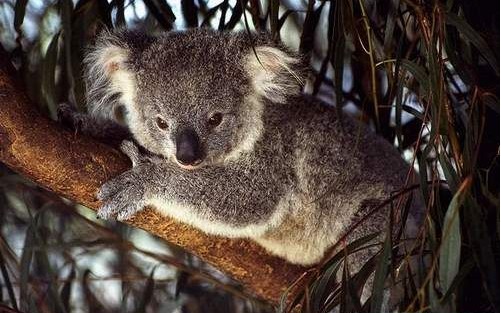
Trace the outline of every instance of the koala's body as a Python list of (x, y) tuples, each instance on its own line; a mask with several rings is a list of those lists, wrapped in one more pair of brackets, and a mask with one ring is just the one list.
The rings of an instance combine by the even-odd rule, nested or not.
[[(150, 153), (144, 156), (130, 142), (123, 147), (133, 162), (133, 168), (104, 184), (98, 195), (105, 202), (99, 211), (99, 216), (126, 219), (150, 204), (160, 212), (211, 234), (252, 239), (269, 251), (293, 263), (309, 265), (320, 261), (327, 249), (340, 239), (351, 226), (373, 207), (403, 188), (409, 168), (392, 145), (348, 117), (338, 118), (332, 108), (300, 92), (303, 71), (300, 58), (273, 41), (266, 35), (239, 33), (223, 33), (200, 29), (181, 32), (169, 32), (157, 37), (150, 37), (138, 32), (124, 30), (102, 35), (88, 55), (86, 77), (89, 113), (96, 119), (114, 121), (117, 108), (123, 107), (126, 113), (124, 123), (137, 143)], [(388, 210), (379, 210), (353, 234), (366, 235), (386, 229)]]

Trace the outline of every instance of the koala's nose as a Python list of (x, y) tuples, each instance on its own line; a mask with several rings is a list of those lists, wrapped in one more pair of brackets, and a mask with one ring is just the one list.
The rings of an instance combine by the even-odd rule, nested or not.
[(190, 128), (187, 128), (182, 130), (177, 134), (176, 139), (176, 158), (181, 164), (186, 165), (196, 165), (201, 161), (202, 157), (202, 151), (200, 143), (200, 139), (194, 130)]

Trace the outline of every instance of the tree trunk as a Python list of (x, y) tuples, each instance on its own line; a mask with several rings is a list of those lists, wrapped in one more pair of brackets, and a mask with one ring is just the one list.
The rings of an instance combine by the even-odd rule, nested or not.
[[(123, 154), (103, 144), (63, 129), (55, 122), (40, 114), (27, 97), (5, 52), (0, 51), (0, 160), (13, 170), (51, 191), (57, 194), (93, 209), (99, 208), (100, 202), (94, 197), (101, 184), (129, 168), (130, 164)], [(302, 267), (291, 265), (280, 259), (269, 255), (259, 246), (246, 240), (237, 240), (207, 235), (189, 226), (160, 215), (153, 210), (147, 209), (138, 214), (127, 223), (145, 230), (181, 247), (222, 271), (241, 283), (246, 291), (273, 304), (277, 304), (283, 291), (290, 285), (306, 270)]]

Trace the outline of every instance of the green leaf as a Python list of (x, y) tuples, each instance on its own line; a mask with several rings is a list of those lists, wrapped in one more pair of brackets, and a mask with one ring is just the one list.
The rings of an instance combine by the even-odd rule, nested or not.
[(390, 1), (389, 2), (389, 13), (388, 11), (386, 22), (384, 34), (384, 44), (383, 42), (384, 51), (387, 55), (388, 57), (390, 56), (391, 44), (394, 37), (394, 30), (396, 22), (396, 18), (397, 14), (396, 14), (398, 7), (398, 0), (392, 0)]
[(444, 302), (448, 301), (450, 296), (454, 293), (464, 278), (469, 275), (471, 271), (474, 267), (475, 266), (475, 262), (473, 258), (469, 258), (461, 267), (457, 275), (456, 275), (449, 288), (440, 301)]
[(280, 38), (279, 21), (279, 11), (280, 1), (276, 0), (270, 0), (269, 7), (270, 5), (270, 13), (269, 17), (270, 21), (270, 28), (273, 38), (277, 39)]
[(56, 101), (57, 95), (55, 83), (55, 75), (57, 62), (58, 50), (59, 36), (59, 32), (53, 36), (53, 37), (49, 45), (44, 58), (42, 76), (42, 94), (50, 112), (52, 117), (54, 118), (56, 117), (57, 105)]
[(321, 13), (326, 1), (322, 1), (320, 5), (317, 9), (314, 9), (315, 0), (309, 0), (307, 10), (306, 16), (303, 24), (303, 28), (300, 39), (300, 45), (299, 49), (301, 53), (306, 54), (313, 50), (314, 44), (315, 31), (319, 21)]
[[(7, 290), (12, 307), (16, 310), (18, 310), (18, 308), (14, 290), (14, 287), (11, 282), (9, 275), (4, 257), (1, 250), (0, 251), (0, 269), (2, 276), (2, 285), (4, 285)], [(0, 292), (0, 303), (2, 302), (6, 302), (2, 297), (2, 292)]]
[(115, 1), (116, 13), (116, 27), (123, 27), (126, 25), (125, 14), (125, 0), (117, 0)]
[(146, 312), (147, 305), (150, 303), (153, 295), (155, 283), (154, 277), (154, 273), (156, 268), (157, 267), (153, 268), (147, 280), (145, 288), (136, 311), (138, 313)]
[(230, 30), (234, 28), (240, 21), (243, 14), (243, 8), (245, 8), (247, 4), (248, 0), (238, 0), (233, 9), (233, 12), (228, 22), (225, 26), (224, 29), (228, 29)]
[(148, 10), (158, 23), (166, 30), (172, 29), (173, 25), (173, 21), (175, 20), (175, 16), (172, 11), (169, 5), (163, 0), (157, 0), (161, 3), (157, 5), (157, 1), (151, 0), (144, 0), (144, 3)]
[(444, 46), (448, 59), (456, 72), (464, 83), (470, 85), (474, 82), (471, 76), (467, 70), (466, 71), (465, 65), (467, 64), (465, 60), (457, 53), (457, 44), (454, 39), (455, 39), (452, 33), (452, 29), (448, 29), (446, 33), (445, 46)]
[(284, 24), (286, 20), (290, 15), (291, 14), (297, 12), (293, 10), (286, 10), (279, 19), (278, 22), (278, 31), (280, 31)]
[[(223, 3), (220, 4), (215, 6), (211, 8), (206, 12), (203, 20), (200, 26), (202, 27), (206, 27), (210, 26), (210, 23), (211, 21), (214, 17), (218, 10), (222, 7)], [(223, 17), (221, 17), (220, 24), (223, 19)]]
[(498, 97), (494, 94), (484, 94), (482, 97), (482, 102), (497, 113), (499, 114), (500, 112), (500, 102)]
[(407, 112), (407, 113), (411, 114), (418, 119), (422, 121), (424, 120), (424, 114), (420, 112), (414, 108), (410, 106), (404, 104), (402, 107), (403, 111)]
[(396, 95), (395, 102), (395, 111), (396, 109), (395, 118), (395, 128), (396, 134), (395, 134), (397, 139), (399, 150), (403, 146), (402, 141), (403, 143), (402, 122), (403, 104), (404, 84), (402, 79), (399, 79), (397, 85)]
[(334, 61), (332, 65), (334, 69), (334, 83), (336, 102), (336, 107), (338, 116), (340, 117), (342, 116), (343, 98), (343, 92), (342, 85), (343, 87), (344, 69), (345, 43), (345, 39), (344, 35), (341, 35), (336, 42), (334, 54)]
[[(32, 219), (30, 224), (27, 229), (21, 256), (20, 265), (20, 287), (20, 297), (19, 301), (20, 305), (26, 304), (31, 297), (28, 295), (29, 288), (28, 288), (30, 276), (30, 271), (31, 265), (33, 258), (33, 248), (35, 244), (35, 238), (34, 233), (35, 231), (34, 220)], [(20, 308), (23, 309), (23, 307)]]
[(456, 172), (451, 162), (451, 160), (445, 153), (439, 153), (439, 160), (440, 164), (442, 167), (443, 171), (451, 192), (455, 193), (458, 188), (458, 182), (459, 180)]
[(348, 260), (346, 254), (343, 263), (343, 267), (341, 287), (341, 299), (340, 308), (339, 312), (363, 312), (362, 305), (361, 307), (360, 299), (353, 284), (353, 281), (349, 271), (348, 264)]
[(61, 13), (62, 33), (64, 53), (64, 57), (65, 65), (64, 63), (66, 77), (63, 78), (67, 81), (68, 90), (68, 99), (72, 104), (78, 105), (75, 95), (75, 82), (73, 73), (72, 56), (72, 29), (73, 7), (73, 2), (70, 0), (61, 0), (59, 3)]
[(164, 18), (170, 25), (171, 28), (172, 26), (172, 25), (176, 19), (176, 17), (173, 11), (171, 5), (166, 1), (168, 0), (157, 0), (155, 1), (160, 11), (160, 12)]
[(420, 184), (420, 190), (423, 197), (424, 203), (428, 203), (429, 201), (429, 195), (428, 176), (427, 159), (433, 147), (433, 145), (429, 143), (428, 143), (421, 154), (421, 155), (418, 156), (419, 174)]
[(422, 91), (423, 94), (427, 94), (429, 91), (429, 76), (426, 71), (425, 68), (417, 64), (416, 63), (406, 59), (401, 59), (401, 67), (408, 71), (418, 82), (420, 84)]
[(98, 299), (94, 294), (89, 284), (89, 278), (92, 274), (89, 269), (85, 269), (82, 276), (81, 286), (82, 284), (83, 296), (84, 300), (88, 305), (88, 312), (106, 312), (109, 311), (105, 309), (105, 307)]
[(431, 313), (455, 312), (457, 312), (455, 310), (451, 310), (449, 306), (441, 304), (436, 290), (433, 288), (433, 284), (431, 283), (432, 282), (428, 283), (428, 294), (430, 305), (430, 309)]
[(313, 301), (312, 312), (320, 312), (321, 306), (325, 299), (329, 291), (326, 287), (336, 279), (336, 275), (341, 265), (341, 261), (340, 260), (331, 265), (327, 270), (323, 272), (321, 278), (316, 283), (313, 287), (311, 293), (311, 298)]
[[(377, 238), (380, 234), (380, 232), (376, 232), (362, 237), (357, 239), (353, 241), (344, 248), (347, 252), (349, 254), (353, 253), (356, 250), (360, 248), (367, 243), (371, 242), (372, 241)], [(344, 257), (344, 252), (345, 251), (341, 250), (328, 260), (325, 264), (322, 269), (324, 271), (334, 263), (338, 262), (340, 260)]]
[(218, 29), (219, 31), (223, 31), (225, 26), (226, 15), (229, 7), (229, 0), (225, 0), (215, 7), (221, 8), (221, 16), (219, 22)]
[(303, 288), (299, 289), (301, 290), (295, 294), (293, 299), (292, 301), (288, 301), (288, 296), (289, 296), (296, 285), (301, 279), (297, 280), (293, 283), (294, 284), (289, 285), (285, 291), (282, 294), (280, 298), (279, 307), (277, 308), (277, 312), (279, 313), (283, 313), (292, 311), (297, 305), (299, 305), (302, 299), (305, 295), (306, 290)]
[(453, 26), (457, 28), (458, 32), (462, 34), (466, 40), (470, 42), (477, 48), (479, 52), (486, 60), (494, 71), (499, 77), (499, 63), (495, 56), (489, 47), (487, 43), (478, 32), (475, 31), (466, 21), (466, 20), (452, 13), (448, 12), (446, 16), (446, 23)]
[(465, 220), (468, 221), (468, 227), (464, 228), (468, 234), (470, 245), (474, 253), (476, 264), (481, 274), (483, 282), (483, 290), (487, 296), (492, 306), (496, 309), (499, 305), (499, 293), (496, 291), (499, 290), (499, 275), (493, 275), (493, 273), (499, 273), (499, 264), (496, 260), (494, 249), (493, 249), (491, 236), (488, 229), (485, 216), (482, 209), (475, 198), (470, 195), (467, 195), (464, 206)]
[(76, 273), (74, 265), (73, 265), (71, 269), (70, 274), (68, 277), (66, 282), (64, 283), (60, 293), (60, 297), (64, 307), (67, 312), (71, 312), (70, 302), (71, 294), (71, 288), (76, 275)]
[(384, 245), (382, 250), (379, 256), (374, 278), (371, 300), (371, 313), (377, 313), (381, 312), (383, 301), (383, 297), (384, 287), (386, 280), (390, 263), (391, 263), (390, 255), (391, 251), (391, 234), (388, 234), (385, 239)]
[(181, 10), (188, 28), (198, 27), (198, 8), (194, 0), (181, 0)]
[(459, 208), (462, 206), (471, 181), (471, 179), (467, 179), (463, 183), (454, 196), (450, 203), (445, 216), (439, 253), (439, 277), (441, 289), (445, 292), (449, 289), (454, 279), (458, 272), (460, 263), (461, 244), (460, 219)]
[(22, 34), (21, 27), (24, 21), (28, 0), (17, 0), (16, 2), (15, 0), (14, 13), (15, 11), (14, 20), (14, 28), (19, 35), (21, 35)]

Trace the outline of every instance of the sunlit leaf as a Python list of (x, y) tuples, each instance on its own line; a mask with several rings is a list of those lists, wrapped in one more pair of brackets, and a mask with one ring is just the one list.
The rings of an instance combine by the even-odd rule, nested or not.
[(463, 203), (467, 192), (471, 183), (471, 180), (466, 180), (458, 190), (451, 201), (445, 216), (441, 240), (439, 255), (439, 272), (440, 284), (443, 292), (447, 291), (450, 287), (459, 270), (460, 263), (461, 245), (460, 220), (459, 210)]

